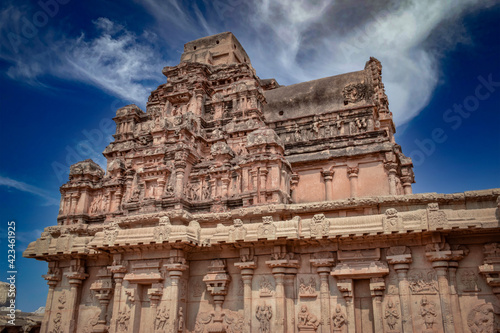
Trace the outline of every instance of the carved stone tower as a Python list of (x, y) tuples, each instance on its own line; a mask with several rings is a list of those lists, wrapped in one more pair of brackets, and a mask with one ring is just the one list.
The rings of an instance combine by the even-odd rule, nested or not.
[(382, 65), (374, 57), (359, 71), (281, 87), (274, 79), (259, 79), (245, 50), (231, 33), (227, 32), (186, 43), (179, 65), (162, 69), (167, 81), (151, 93), (145, 112), (134, 104), (117, 109), (115, 137), (103, 153), (107, 160), (107, 171), (89, 159), (71, 166), (69, 181), (61, 187), (61, 203), (57, 225), (46, 228), (39, 239), (31, 244), (23, 255), (49, 262), (47, 307), (42, 327), (42, 333), (83, 332), (262, 332), (380, 333), (413, 332), (496, 332), (499, 328), (500, 262), (499, 189), (453, 194), (412, 194), (413, 166), (394, 139), (395, 128), (381, 77)]

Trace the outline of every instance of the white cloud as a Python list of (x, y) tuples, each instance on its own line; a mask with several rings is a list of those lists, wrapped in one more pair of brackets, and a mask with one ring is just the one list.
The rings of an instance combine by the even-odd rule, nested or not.
[[(439, 56), (425, 44), (430, 35), (444, 22), (455, 20), (473, 5), (480, 5), (479, 0), (447, 1), (417, 0), (402, 2), (395, 6), (383, 6), (364, 9), (358, 2), (349, 4), (344, 1), (329, 2), (321, 1), (316, 2), (296, 1), (290, 3), (284, 0), (277, 1), (259, 0), (251, 21), (259, 37), (253, 43), (272, 45), (273, 51), (271, 56), (265, 46), (249, 51), (254, 66), (259, 72), (274, 76), (288, 84), (354, 71), (362, 69), (370, 56), (376, 56), (383, 64), (383, 78), (396, 124), (400, 125), (408, 121), (427, 105), (439, 79)], [(336, 25), (336, 20), (348, 16), (351, 21), (349, 29), (342, 29)], [(440, 32), (451, 35), (448, 47), (453, 47), (459, 39), (455, 32), (446, 30)], [(265, 31), (272, 31), (274, 34), (261, 34)]]
[[(31, 40), (29, 46), (17, 54), (9, 53), (0, 56), (12, 64), (7, 73), (11, 78), (40, 86), (46, 74), (69, 80), (76, 80), (93, 85), (125, 100), (144, 105), (151, 90), (165, 80), (160, 71), (164, 65), (177, 65), (183, 43), (206, 35), (230, 30), (235, 34), (247, 51), (260, 77), (276, 77), (281, 84), (291, 84), (362, 69), (371, 55), (377, 57), (383, 64), (383, 79), (396, 125), (401, 125), (413, 118), (427, 105), (439, 80), (440, 52), (454, 47), (457, 42), (462, 42), (464, 31), (460, 26), (460, 19), (472, 8), (487, 8), (496, 0), (413, 0), (403, 1), (295, 0), (255, 0), (251, 3), (243, 0), (203, 0), (195, 4), (174, 0), (136, 0), (153, 18), (149, 30), (139, 35), (106, 18), (99, 18), (93, 22), (98, 33), (95, 37), (86, 31), (76, 38), (40, 32), (37, 40)], [(22, 15), (19, 9), (9, 6), (0, 13), (0, 18), (7, 19), (0, 26), (14, 29), (10, 17), (19, 19)], [(175, 51), (175, 59), (167, 59), (164, 50)]]
[[(87, 38), (85, 32), (75, 39), (62, 35), (57, 35), (48, 31), (44, 34), (40, 33), (29, 45), (19, 45), (19, 52), (8, 52), (0, 54), (0, 59), (5, 60), (11, 64), (7, 71), (7, 75), (13, 79), (32, 85), (45, 87), (44, 76), (49, 75), (67, 80), (84, 82), (102, 89), (111, 94), (139, 105), (145, 105), (150, 92), (159, 84), (165, 81), (161, 71), (166, 64), (154, 46), (157, 41), (154, 33), (146, 31), (140, 37), (106, 18), (99, 18), (93, 22), (98, 34), (93, 38)], [(5, 11), (15, 11), (19, 17), (19, 9), (8, 8), (2, 12), (1, 16), (5, 16)], [(2, 45), (6, 51), (9, 45)]]
[(55, 199), (46, 191), (35, 186), (6, 177), (0, 176), (0, 186), (4, 186), (16, 189), (20, 191), (32, 194), (42, 198), (47, 202), (43, 205), (54, 205), (59, 206), (59, 201)]

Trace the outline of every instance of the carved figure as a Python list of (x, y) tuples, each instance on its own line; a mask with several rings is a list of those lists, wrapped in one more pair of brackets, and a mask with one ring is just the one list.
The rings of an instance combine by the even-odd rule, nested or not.
[(257, 308), (256, 313), (256, 317), (259, 321), (260, 325), (259, 329), (259, 333), (270, 333), (270, 320), (272, 317), (272, 307), (265, 304), (261, 306), (259, 305)]
[(117, 324), (119, 333), (120, 332), (124, 332), (128, 331), (128, 325), (130, 317), (130, 311), (124, 310), (123, 310), (118, 313)]
[(472, 333), (481, 333), (500, 332), (500, 307), (490, 304), (482, 304), (473, 308), (469, 313), (467, 317), (467, 324), (471, 332)]
[(209, 183), (207, 182), (204, 183), (202, 191), (204, 201), (205, 200), (209, 200), (211, 196), (211, 188)]
[(334, 315), (332, 317), (334, 331), (336, 329), (341, 329), (346, 323), (347, 325), (347, 318), (345, 314), (342, 311), (340, 304), (337, 304)]
[(183, 330), (184, 321), (183, 314), (183, 309), (184, 308), (180, 307), (178, 313), (178, 331), (182, 332)]
[(312, 327), (316, 330), (319, 325), (319, 323), (317, 317), (309, 312), (307, 307), (306, 305), (302, 305), (300, 311), (298, 315), (298, 325), (297, 325), (299, 329), (305, 327)]
[(302, 296), (307, 295), (315, 295), (316, 293), (316, 283), (313, 277), (311, 277), (309, 281), (309, 284), (306, 285), (303, 278), (300, 278), (299, 290), (299, 294)]
[(168, 310), (164, 307), (160, 308), (158, 308), (157, 311), (155, 321), (155, 326), (156, 330), (163, 330), (169, 318), (169, 314)]
[(52, 333), (62, 333), (61, 324), (62, 319), (62, 315), (59, 311), (56, 315), (56, 316), (53, 321), (53, 328), (51, 332)]
[(395, 330), (396, 328), (397, 321), (400, 317), (399, 311), (398, 311), (397, 307), (395, 307), (393, 302), (391, 301), (393, 300), (389, 300), (385, 309), (384, 318), (387, 322), (387, 324), (390, 330)]
[(424, 320), (424, 323), (426, 327), (426, 329), (432, 329), (435, 319), (437, 315), (434, 302), (429, 302), (426, 297), (423, 297), (421, 301), (421, 311), (420, 313)]
[(460, 275), (460, 280), (464, 286), (463, 291), (468, 292), (470, 292), (481, 291), (480, 287), (479, 289), (477, 283), (478, 279), (477, 275), (471, 270), (464, 270)]

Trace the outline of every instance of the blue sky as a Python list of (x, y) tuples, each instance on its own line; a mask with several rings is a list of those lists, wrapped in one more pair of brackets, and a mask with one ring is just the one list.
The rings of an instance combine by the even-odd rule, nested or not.
[(225, 0), (186, 2), (170, 0), (103, 1), (49, 0), (35, 1), (2, 1), (0, 9), (0, 80), (1, 134), (0, 193), (2, 201), (0, 216), (0, 247), (5, 254), (0, 258), (0, 280), (6, 280), (6, 226), (9, 219), (17, 222), (18, 307), (28, 312), (45, 305), (47, 286), (40, 276), (46, 272), (46, 263), (20, 258), (29, 241), (34, 241), (45, 227), (56, 223), (60, 195), (58, 189), (68, 179), (69, 165), (90, 157), (105, 168), (105, 161), (101, 154), (114, 132), (114, 123), (110, 121), (118, 107), (134, 102), (143, 109), (150, 91), (167, 79), (160, 72), (164, 66), (178, 64), (185, 42), (224, 31), (232, 31), (246, 50), (260, 78), (276, 78), (280, 84), (286, 85), (362, 69), (371, 55), (377, 57), (383, 64), (383, 79), (397, 128), (396, 139), (405, 154), (414, 159), (416, 180), (414, 193), (436, 192), (449, 193), (500, 187), (500, 61), (500, 1), (470, 0), (347, 1)]

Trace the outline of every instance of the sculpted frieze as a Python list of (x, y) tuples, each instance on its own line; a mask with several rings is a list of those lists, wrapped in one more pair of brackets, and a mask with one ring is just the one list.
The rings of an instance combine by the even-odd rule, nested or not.
[(436, 274), (434, 270), (418, 270), (414, 269), (409, 271), (408, 274), (409, 287), (413, 295), (414, 294), (436, 294), (438, 290), (438, 286)]

